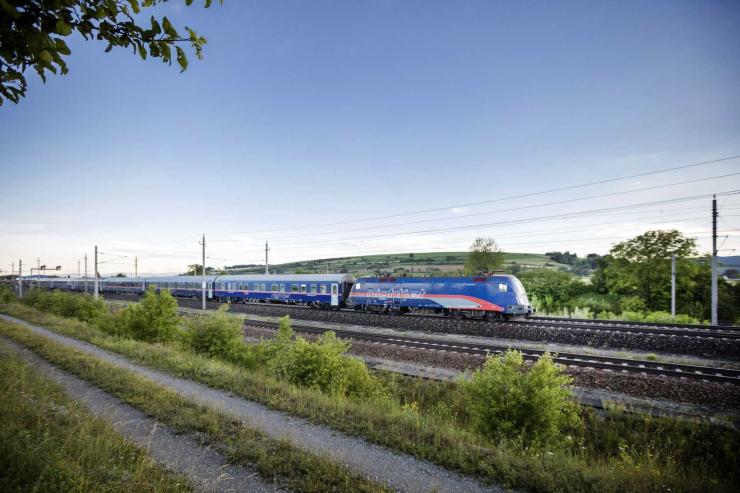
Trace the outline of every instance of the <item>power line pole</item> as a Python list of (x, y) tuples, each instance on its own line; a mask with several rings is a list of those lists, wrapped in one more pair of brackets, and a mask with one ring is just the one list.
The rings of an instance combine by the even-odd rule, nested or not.
[(98, 289), (99, 289), (98, 284), (98, 249), (97, 245), (95, 245), (94, 250), (94, 297), (96, 300), (99, 296)]
[(77, 270), (77, 276), (79, 279), (80, 275), (80, 267), (81, 263), (79, 259), (78, 258), (77, 265), (78, 269)]
[(136, 256), (135, 255), (134, 273), (134, 277), (138, 277), (138, 257)]
[(86, 295), (88, 291), (87, 287), (88, 269), (87, 258), (87, 254), (84, 254), (84, 291)]
[(206, 245), (205, 236), (203, 233), (201, 245), (202, 243), (202, 309), (206, 311), (206, 276), (205, 272), (206, 268), (205, 263), (205, 257), (206, 259), (205, 251)]
[(266, 240), (265, 247), (265, 274), (268, 275), (269, 275), (269, 271), (268, 254), (269, 250), (268, 243)]
[(676, 314), (676, 256), (674, 252), (671, 256), (671, 314), (674, 318)]
[(717, 325), (718, 323), (717, 303), (718, 297), (717, 255), (717, 215), (718, 217), (716, 196), (715, 194), (712, 201), (712, 242), (711, 275), (711, 325)]
[(19, 260), (19, 276), (18, 278), (19, 282), (19, 298), (23, 298), (23, 291), (22, 270), (22, 260), (23, 259)]

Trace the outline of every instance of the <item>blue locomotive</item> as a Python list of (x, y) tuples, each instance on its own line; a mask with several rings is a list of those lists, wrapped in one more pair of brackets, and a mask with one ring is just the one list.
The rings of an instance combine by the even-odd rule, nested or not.
[(533, 311), (521, 282), (516, 277), (509, 275), (451, 278), (363, 277), (356, 280), (349, 297), (347, 306), (360, 310), (402, 313), (429, 313), (442, 314), (457, 318), (486, 318), (497, 319), (531, 315)]

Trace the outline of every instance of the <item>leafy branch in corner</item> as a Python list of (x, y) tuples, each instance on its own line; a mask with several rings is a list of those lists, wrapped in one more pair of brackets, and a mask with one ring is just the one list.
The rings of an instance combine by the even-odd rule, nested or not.
[[(149, 57), (162, 59), (164, 63), (171, 64), (174, 57), (182, 71), (187, 70), (188, 60), (182, 45), (190, 44), (197, 58), (202, 58), (203, 47), (208, 40), (186, 26), (187, 35), (181, 35), (165, 15), (159, 20), (152, 15), (147, 23), (139, 15), (143, 9), (167, 2), (166, 0), (0, 0), (0, 106), (6, 100), (16, 103), (27, 94), (27, 82), (24, 74), (27, 68), (33, 68), (45, 83), (47, 73), (66, 74), (68, 70), (65, 58), (72, 53), (64, 39), (76, 31), (87, 40), (95, 40), (107, 42), (106, 53), (116, 47), (129, 48), (143, 59)], [(209, 8), (213, 0), (204, 0), (204, 6)], [(186, 5), (191, 5), (194, 0), (185, 0)]]

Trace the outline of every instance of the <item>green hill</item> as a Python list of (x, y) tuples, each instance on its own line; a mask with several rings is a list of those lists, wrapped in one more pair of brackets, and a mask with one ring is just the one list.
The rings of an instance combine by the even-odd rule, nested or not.
[[(320, 259), (270, 265), (270, 273), (313, 273), (336, 272), (352, 274), (356, 276), (383, 273), (389, 273), (399, 275), (404, 273), (416, 276), (445, 275), (461, 275), (468, 252), (430, 252), (428, 253), (390, 254)], [(543, 254), (507, 253), (504, 268), (508, 272), (516, 263), (523, 268), (549, 268), (568, 267), (567, 265), (556, 263)], [(238, 265), (226, 267), (228, 274), (264, 273), (264, 265)]]

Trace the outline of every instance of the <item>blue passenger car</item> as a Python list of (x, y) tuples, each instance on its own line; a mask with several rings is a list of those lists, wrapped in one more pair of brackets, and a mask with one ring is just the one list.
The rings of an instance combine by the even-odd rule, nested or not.
[(240, 302), (266, 302), (303, 304), (318, 308), (338, 308), (344, 305), (347, 296), (354, 280), (353, 276), (345, 274), (284, 274), (280, 275), (232, 275), (218, 276), (214, 282), (214, 298), (224, 301)]
[(141, 295), (145, 290), (145, 278), (139, 277), (108, 277), (100, 280), (100, 288), (101, 292), (121, 294), (128, 294)]
[[(202, 298), (202, 286), (203, 278), (200, 276), (172, 276), (168, 277), (149, 277), (145, 279), (145, 290), (152, 286), (159, 292), (162, 290), (169, 290), (173, 296), (179, 297)], [(206, 286), (206, 298), (209, 299), (213, 297), (213, 282), (216, 276), (205, 276)]]
[(532, 310), (523, 287), (516, 277), (509, 275), (496, 275), (485, 277), (437, 278), (423, 278), (365, 277), (357, 279), (352, 289), (348, 302), (348, 306), (361, 310), (404, 313), (415, 312), (427, 312), (474, 318), (507, 318), (512, 316), (532, 314)]

